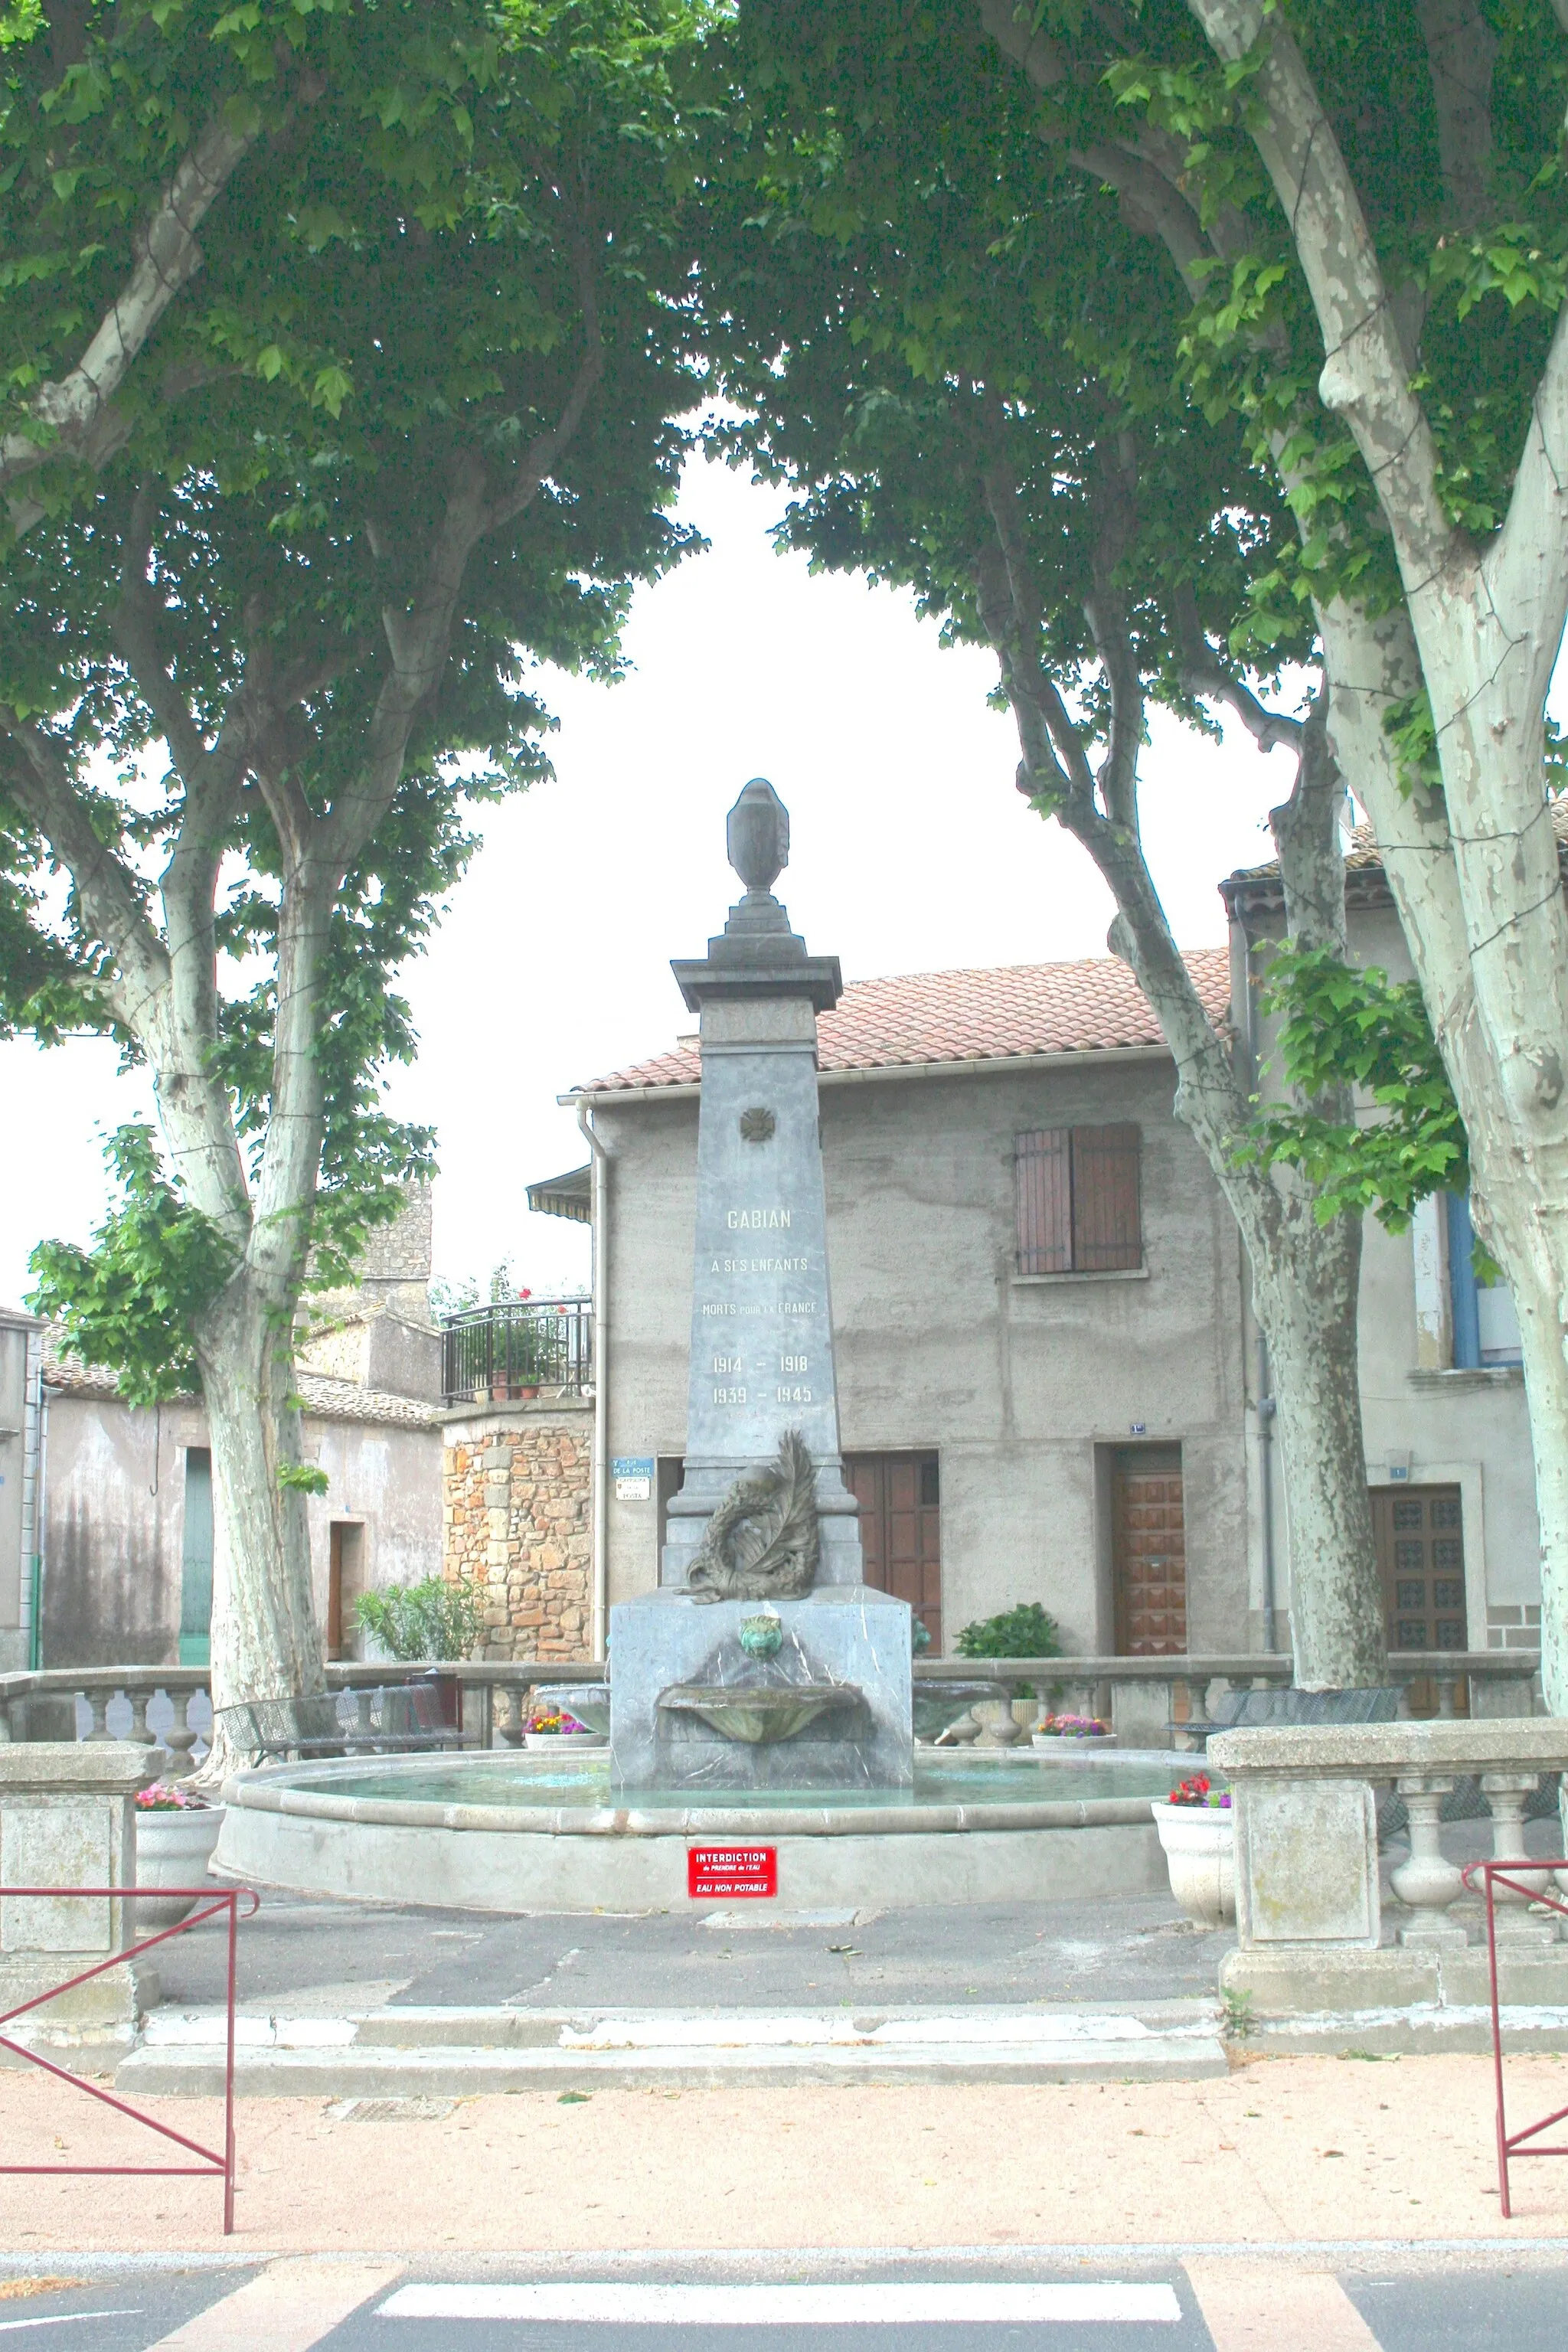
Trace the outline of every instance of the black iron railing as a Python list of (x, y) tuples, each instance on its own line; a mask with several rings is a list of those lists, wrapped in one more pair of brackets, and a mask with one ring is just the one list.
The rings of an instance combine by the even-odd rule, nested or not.
[(592, 1384), (592, 1306), (587, 1298), (499, 1302), (448, 1317), (443, 1323), (443, 1391), (446, 1402), (504, 1402), (552, 1391), (578, 1394)]

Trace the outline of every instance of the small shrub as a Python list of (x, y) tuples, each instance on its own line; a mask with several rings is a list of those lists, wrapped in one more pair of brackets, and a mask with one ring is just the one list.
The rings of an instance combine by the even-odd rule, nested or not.
[(1058, 1629), (1055, 1620), (1037, 1602), (1022, 1604), (984, 1621), (977, 1621), (963, 1628), (957, 1637), (957, 1652), (963, 1656), (980, 1658), (1037, 1658), (1061, 1655)]
[(434, 1574), (410, 1586), (389, 1584), (359, 1597), (356, 1622), (398, 1662), (464, 1660), (478, 1647), (483, 1633), (483, 1597), (480, 1586), (471, 1580), (450, 1580)]

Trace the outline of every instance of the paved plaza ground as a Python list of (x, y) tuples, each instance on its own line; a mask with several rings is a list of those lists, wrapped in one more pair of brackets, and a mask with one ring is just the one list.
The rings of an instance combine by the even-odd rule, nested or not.
[[(293, 2013), (382, 2003), (440, 2006), (746, 2008), (1092, 2001), (1099, 2003), (1214, 1997), (1220, 1961), (1235, 1937), (1194, 1930), (1166, 1896), (793, 1915), (763, 1904), (705, 1914), (506, 1916), (314, 1902), (265, 1894), (259, 1913), (241, 1927), (239, 1995), (246, 2006), (287, 2005)], [(226, 1943), (216, 1921), (161, 1948), (157, 1965), (166, 2004), (207, 2003), (223, 1999)]]

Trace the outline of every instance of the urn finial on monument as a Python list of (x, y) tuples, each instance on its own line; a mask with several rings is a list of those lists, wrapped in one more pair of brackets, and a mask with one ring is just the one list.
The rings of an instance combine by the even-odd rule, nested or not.
[(729, 863), (752, 895), (770, 894), (779, 874), (789, 862), (790, 828), (787, 811), (768, 779), (753, 778), (745, 785), (726, 820), (726, 845)]
[(703, 1004), (740, 999), (807, 1000), (816, 1013), (832, 1009), (843, 992), (838, 959), (810, 955), (804, 940), (791, 929), (787, 910), (773, 894), (773, 885), (789, 860), (790, 822), (786, 808), (767, 779), (754, 777), (744, 787), (726, 819), (726, 848), (730, 864), (745, 887), (745, 895), (730, 910), (724, 931), (710, 938), (705, 960), (676, 960), (671, 967), (689, 1010), (700, 1013)]

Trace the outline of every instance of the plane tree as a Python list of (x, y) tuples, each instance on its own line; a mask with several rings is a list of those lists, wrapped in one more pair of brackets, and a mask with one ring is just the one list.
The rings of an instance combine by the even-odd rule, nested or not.
[[(1236, 1214), (1249, 1258), (1255, 1310), (1270, 1349), (1291, 1544), (1291, 1622), (1299, 1680), (1307, 1687), (1356, 1687), (1385, 1679), (1386, 1660), (1363, 1448), (1356, 1339), (1362, 1225), (1355, 1215), (1320, 1215), (1321, 1187), (1258, 1148), (1255, 1078), (1244, 1045), (1210, 1019), (1178, 950), (1142, 845), (1137, 795), (1152, 703), (1214, 734), (1215, 702), (1240, 718), (1261, 745), (1294, 752), (1295, 785), (1272, 817), (1290, 934), (1302, 952), (1346, 956), (1341, 778), (1329, 744), (1323, 684), (1293, 704), (1279, 671), (1314, 657), (1310, 616), (1285, 616), (1249, 663), (1232, 657), (1229, 640), (1258, 567), (1285, 561), (1293, 531), (1288, 509), (1226, 424), (1211, 428), (1163, 364), (1181, 293), (1121, 222), (1068, 182), (1037, 205), (1026, 120), (1009, 152), (973, 60), (951, 49), (889, 61), (836, 51), (829, 37), (807, 71), (752, 78), (751, 183), (736, 169), (734, 219), (704, 262), (709, 295), (732, 328), (725, 385), (745, 414), (717, 436), (795, 493), (778, 536), (821, 564), (907, 585), (947, 641), (990, 645), (1019, 737), (1018, 789), (1084, 845), (1118, 908), (1110, 937), (1153, 1006), (1180, 1074), (1176, 1101)], [(1349, 1087), (1323, 1070), (1304, 1109), (1324, 1128), (1352, 1120)]]
[[(217, 1500), (212, 1653), (214, 1704), (321, 1687), (304, 1506), (322, 1474), (304, 1458), (290, 1337), (307, 1276), (340, 1276), (367, 1224), (393, 1212), (401, 1178), (428, 1169), (431, 1138), (385, 1116), (383, 1073), (413, 1042), (395, 975), (425, 938), (467, 854), (464, 805), (547, 773), (539, 661), (614, 676), (627, 597), (689, 543), (668, 514), (700, 378), (692, 325), (686, 120), (700, 22), (669, 0), (381, 0), (378, 5), (93, 8), (67, 1), (0, 17), (0, 317), (8, 364), (0, 401), (10, 525), (0, 549), (0, 1011), (13, 1032), (110, 1034), (150, 1076), (158, 1124), (116, 1139), (121, 1199), (90, 1250), (45, 1249), (39, 1296), (86, 1350), (149, 1397), (195, 1375), (206, 1402)], [(504, 975), (527, 1017), (526, 934)]]
[(1257, 583), (1260, 615), (1290, 602), (1310, 605), (1332, 684), (1331, 728), (1341, 764), (1370, 819), (1468, 1141), (1475, 1226), (1509, 1283), (1519, 1314), (1541, 1526), (1543, 1681), (1552, 1712), (1568, 1711), (1568, 938), (1546, 700), (1568, 614), (1568, 318), (1564, 306), (1563, 118), (1568, 88), (1568, 20), (1552, 0), (1189, 0), (1073, 8), (973, 0), (952, 19), (964, 39), (979, 29), (1031, 95), (1042, 200), (1065, 172), (1100, 191), (1167, 262), (1191, 302), (1170, 356), (1212, 415), (1228, 414), (1292, 504), (1300, 542), (1289, 563)]

